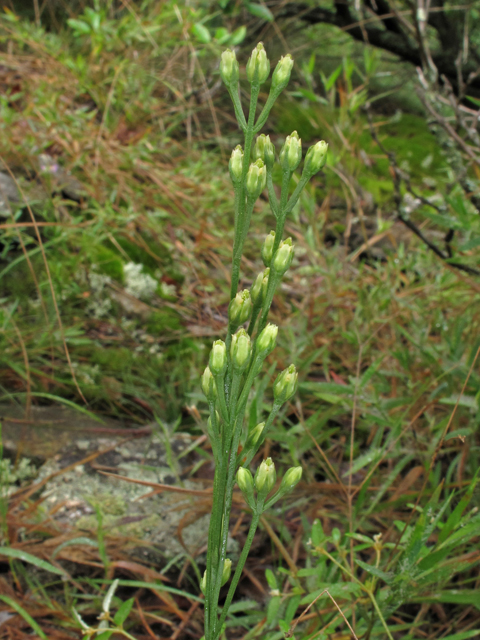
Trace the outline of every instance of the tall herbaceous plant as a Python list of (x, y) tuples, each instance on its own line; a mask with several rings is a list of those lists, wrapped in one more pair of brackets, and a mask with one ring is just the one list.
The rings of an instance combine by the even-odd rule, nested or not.
[[(266, 321), (276, 288), (292, 262), (294, 251), (291, 238), (283, 239), (285, 220), (294, 207), (308, 180), (325, 165), (328, 145), (322, 140), (308, 149), (298, 185), (289, 197), (290, 179), (302, 161), (302, 145), (296, 131), (287, 137), (278, 157), (282, 172), (281, 192), (279, 200), (273, 187), (272, 173), (276, 158), (275, 149), (268, 136), (259, 134), (275, 101), (289, 81), (293, 60), (289, 54), (281, 58), (274, 71), (268, 99), (257, 119), (256, 114), (260, 87), (269, 77), (271, 65), (261, 42), (253, 51), (247, 63), (246, 74), (251, 87), (248, 120), (244, 116), (239, 93), (239, 66), (234, 52), (227, 50), (221, 56), (220, 73), (232, 99), (237, 121), (244, 134), (244, 147), (236, 146), (228, 163), (234, 190), (235, 235), (234, 240), (227, 340), (215, 340), (202, 380), (202, 387), (209, 405), (208, 431), (215, 462), (213, 503), (208, 538), (207, 566), (201, 585), (205, 598), (205, 640), (215, 640), (220, 636), (261, 515), (299, 482), (302, 472), (301, 467), (290, 468), (285, 474), (277, 490), (270, 495), (276, 483), (275, 467), (271, 458), (264, 459), (253, 476), (249, 467), (282, 405), (292, 397), (297, 388), (297, 372), (293, 364), (279, 374), (273, 386), (273, 406), (267, 419), (243, 436), (243, 426), (247, 400), (255, 377), (260, 374), (265, 358), (274, 350), (278, 327)], [(276, 220), (276, 229), (266, 236), (261, 252), (265, 268), (256, 278), (251, 288), (238, 292), (241, 258), (255, 202), (266, 186), (271, 210)], [(226, 555), (232, 496), (235, 480), (252, 512), (251, 526), (232, 578), (232, 562)], [(220, 590), (231, 578), (230, 587), (220, 615), (218, 606)]]

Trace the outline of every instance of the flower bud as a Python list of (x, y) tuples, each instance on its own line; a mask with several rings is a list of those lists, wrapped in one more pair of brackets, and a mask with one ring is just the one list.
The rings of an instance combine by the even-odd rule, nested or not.
[(215, 401), (217, 394), (217, 390), (215, 381), (211, 371), (209, 367), (207, 366), (202, 376), (202, 389), (208, 401), (211, 402)]
[(289, 81), (292, 68), (294, 62), (290, 54), (285, 55), (287, 56), (282, 56), (275, 69), (272, 78), (272, 83), (271, 90), (279, 92), (285, 88)]
[(229, 162), (229, 169), (232, 181), (234, 185), (238, 184), (241, 180), (243, 168), (243, 163), (244, 155), (242, 147), (238, 145), (232, 152)]
[(287, 136), (285, 143), (280, 153), (280, 161), (284, 170), (294, 172), (300, 163), (302, 156), (302, 149), (301, 140), (295, 130), (291, 135)]
[(265, 426), (265, 422), (261, 422), (249, 432), (245, 446), (245, 449), (248, 450), (252, 449), (258, 442), (263, 432)]
[(269, 267), (270, 265), (273, 253), (273, 247), (275, 240), (275, 231), (272, 230), (266, 237), (263, 245), (261, 251), (261, 255), (264, 263), (266, 267)]
[(263, 290), (262, 286), (264, 275), (262, 271), (258, 275), (250, 290), (250, 295), (253, 303), (262, 302), (263, 294)]
[(250, 316), (252, 309), (252, 303), (249, 291), (245, 289), (237, 294), (230, 302), (228, 312), (230, 324), (235, 328), (244, 323)]
[(328, 145), (324, 140), (318, 142), (314, 145), (309, 147), (306, 155), (303, 169), (304, 173), (310, 176), (315, 174), (325, 165), (327, 157)]
[(269, 457), (260, 464), (254, 478), (255, 487), (257, 491), (265, 494), (268, 494), (275, 484), (276, 476), (275, 466), (271, 458)]
[(232, 563), (231, 559), (227, 558), (226, 558), (224, 562), (224, 563), (221, 582), (221, 586), (224, 586), (230, 578), (231, 572)]
[(209, 360), (209, 367), (214, 377), (215, 376), (223, 375), (225, 373), (227, 366), (227, 356), (226, 347), (225, 343), (221, 340), (216, 340), (213, 344)]
[(220, 74), (223, 81), (227, 86), (237, 82), (239, 78), (239, 67), (238, 62), (236, 58), (235, 52), (228, 49), (221, 54), (220, 68)]
[(278, 249), (275, 254), (273, 261), (273, 267), (277, 273), (283, 275), (287, 271), (290, 266), (292, 262), (294, 253), (294, 249), (291, 238), (287, 238), (285, 241), (281, 242)]
[(297, 388), (298, 376), (295, 366), (292, 363), (289, 367), (280, 373), (275, 382), (273, 388), (274, 398), (277, 403), (283, 403), (290, 399), (294, 394)]
[(200, 582), (200, 586), (202, 593), (206, 594), (206, 569), (205, 571), (202, 578)]
[(269, 75), (270, 69), (270, 63), (268, 59), (264, 48), (263, 43), (259, 43), (253, 51), (247, 63), (246, 68), (247, 79), (250, 83), (257, 82), (261, 84), (265, 82)]
[(264, 189), (266, 184), (266, 169), (263, 160), (259, 159), (250, 165), (247, 175), (246, 182), (246, 190), (249, 197), (256, 199)]
[(262, 331), (258, 337), (256, 345), (258, 355), (264, 358), (272, 352), (274, 348), (276, 343), (276, 339), (278, 332), (278, 326), (273, 324), (269, 323)]
[(247, 469), (240, 467), (237, 472), (236, 477), (237, 483), (249, 507), (253, 509), (255, 506), (254, 489), (254, 485), (253, 478), (251, 472)]
[(302, 476), (302, 467), (300, 466), (289, 468), (282, 479), (281, 484), (278, 492), (284, 494), (293, 489), (300, 480)]
[(231, 350), (231, 356), (234, 369), (242, 371), (247, 367), (250, 361), (252, 350), (251, 339), (247, 332), (242, 328), (237, 331), (232, 337)]
[(272, 168), (275, 161), (275, 148), (268, 135), (262, 134), (258, 136), (253, 150), (253, 154), (255, 159), (260, 159), (264, 162), (268, 169)]

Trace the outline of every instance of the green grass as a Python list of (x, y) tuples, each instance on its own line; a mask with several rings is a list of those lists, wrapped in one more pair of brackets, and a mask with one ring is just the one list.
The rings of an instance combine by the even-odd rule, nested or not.
[[(393, 184), (386, 159), (372, 140), (364, 112), (349, 108), (351, 97), (340, 107), (312, 103), (295, 94), (307, 84), (302, 68), (311, 52), (299, 52), (293, 91), (274, 112), (272, 136), (278, 143), (296, 127), (306, 145), (323, 136), (332, 148), (327, 170), (312, 183), (285, 229), (296, 245), (296, 259), (272, 306), (272, 319), (280, 328), (272, 371), (294, 362), (300, 373), (300, 391), (278, 417), (267, 445), (281, 468), (302, 464), (305, 478), (291, 500), (273, 512), (257, 540), (249, 570), (265, 590), (262, 594), (244, 577), (244, 602), (232, 606), (228, 637), (279, 639), (310, 603), (327, 588), (360, 638), (468, 638), (480, 633), (478, 568), (479, 498), (476, 476), (480, 463), (479, 281), (444, 264), (416, 240), (400, 234), (384, 251), (384, 261), (358, 261), (354, 247), (331, 241), (344, 235), (352, 218), (363, 217), (357, 206), (366, 190), (372, 194), (375, 208), (364, 207), (371, 236), (394, 219)], [(156, 416), (200, 435), (208, 414), (198, 384), (209, 345), (226, 330), (233, 217), (226, 159), (238, 137), (223, 91), (212, 93), (211, 102), (198, 97), (216, 81), (217, 40), (202, 45), (190, 29), (207, 14), (174, 4), (145, 2), (134, 11), (103, 12), (97, 32), (75, 35), (67, 25), (47, 31), (7, 14), (0, 22), (0, 63), (20, 74), (20, 83), (10, 82), (0, 98), (0, 143), (2, 158), (22, 184), (50, 181), (39, 172), (38, 153), (47, 152), (79, 180), (88, 194), (77, 203), (59, 193), (31, 206), (42, 239), (40, 245), (26, 207), (11, 210), (14, 218), (1, 219), (0, 300), (0, 382), (3, 400), (50, 403), (53, 396), (97, 413), (144, 423)], [(427, 231), (444, 231), (453, 218), (459, 225), (454, 246), (464, 262), (478, 265), (478, 222), (457, 190), (449, 194), (445, 183), (452, 180), (448, 158), (417, 112), (399, 117), (375, 116), (381, 140), (411, 174), (413, 187), (426, 198), (437, 194), (444, 209), (440, 220), (425, 206), (411, 215)], [(26, 622), (42, 604), (36, 623), (51, 638), (81, 631), (71, 606), (91, 625), (101, 610), (106, 585), (85, 565), (70, 582), (42, 582), (16, 558), (6, 579), (9, 597)], [(146, 617), (156, 634), (169, 635), (194, 601), (189, 573), (162, 601), (140, 592), (140, 606), (167, 623)], [(321, 596), (298, 624), (296, 638), (348, 638), (346, 625), (328, 595)], [(46, 561), (61, 542), (50, 528), (41, 542), (27, 532), (37, 517), (10, 504), (15, 519), (2, 543), (17, 548), (14, 531), (26, 526), (23, 540), (31, 553)], [(242, 273), (246, 287), (261, 268), (260, 246), (272, 223), (265, 202), (258, 200)], [(252, 423), (259, 421), (272, 396), (269, 376), (258, 386), (249, 410)], [(140, 610), (135, 605), (124, 627), (138, 639), (147, 633)], [(145, 587), (122, 580), (114, 610)], [(231, 33), (245, 20), (248, 39), (255, 25), (250, 18), (230, 16), (225, 23)], [(200, 608), (185, 628), (200, 638)], [(237, 535), (241, 541), (250, 517), (246, 515)], [(317, 75), (316, 93), (329, 100)], [(116, 540), (109, 538), (109, 558), (115, 557)], [(125, 265), (141, 265), (129, 280)], [(220, 16), (207, 23), (213, 34)], [(201, 421), (186, 410), (195, 405)]]

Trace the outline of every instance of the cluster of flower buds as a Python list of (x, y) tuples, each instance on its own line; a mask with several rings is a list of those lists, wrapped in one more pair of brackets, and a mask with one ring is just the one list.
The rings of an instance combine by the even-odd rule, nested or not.
[(230, 352), (233, 366), (233, 369), (239, 372), (243, 372), (246, 369), (250, 362), (252, 351), (251, 339), (247, 332), (242, 328), (237, 331), (232, 337), (231, 348)]
[(227, 361), (227, 352), (225, 343), (221, 340), (216, 340), (213, 344), (209, 360), (209, 368), (213, 376), (222, 376), (226, 371), (228, 362)]
[(264, 163), (269, 171), (272, 169), (275, 161), (275, 148), (268, 135), (262, 134), (256, 138), (256, 142), (253, 149), (253, 154), (255, 159), (261, 159)]
[(273, 248), (276, 236), (275, 231), (272, 230), (266, 237), (263, 245), (261, 251), (261, 256), (265, 266), (270, 267), (271, 260), (273, 255)]
[(209, 367), (207, 366), (204, 371), (202, 378), (202, 389), (206, 397), (209, 402), (215, 402), (217, 395), (217, 389), (214, 377)]
[(273, 389), (274, 398), (276, 403), (280, 403), (282, 404), (286, 402), (293, 396), (296, 391), (298, 382), (298, 374), (294, 365), (292, 364), (279, 374), (274, 384)]
[(220, 68), (220, 74), (223, 81), (227, 87), (229, 87), (237, 83), (239, 78), (239, 67), (238, 62), (236, 58), (235, 52), (228, 49), (221, 54)]
[(232, 152), (229, 162), (229, 169), (231, 178), (234, 185), (238, 185), (241, 181), (243, 168), (244, 153), (242, 147), (239, 144)]
[(266, 167), (262, 159), (258, 159), (250, 165), (247, 175), (245, 186), (248, 196), (253, 199), (257, 199), (265, 187), (267, 175)]
[(236, 328), (248, 320), (252, 310), (252, 303), (249, 290), (245, 289), (237, 294), (230, 302), (228, 310), (229, 322), (232, 327)]
[(303, 171), (307, 176), (311, 176), (315, 174), (325, 165), (327, 158), (328, 144), (323, 140), (308, 148), (307, 154), (306, 154)]
[[(232, 563), (231, 559), (225, 558), (222, 574), (221, 586), (224, 586), (228, 581), (230, 577), (231, 573)], [(205, 571), (200, 583), (201, 590), (205, 595), (206, 591), (206, 571)]]
[(258, 301), (259, 305), (265, 298), (266, 293), (268, 288), (268, 282), (270, 270), (268, 266), (264, 271), (259, 273), (257, 277), (250, 290), (251, 299), (255, 305)]
[(263, 84), (267, 79), (270, 72), (270, 63), (267, 57), (263, 43), (259, 43), (253, 50), (246, 66), (246, 70), (247, 78), (250, 83), (254, 83)]
[(280, 162), (284, 171), (294, 172), (300, 164), (302, 157), (302, 144), (297, 132), (295, 130), (291, 135), (287, 136), (285, 143), (280, 152)]
[(273, 267), (277, 274), (283, 275), (289, 268), (292, 262), (294, 253), (294, 249), (291, 238), (287, 238), (286, 240), (281, 242), (278, 249), (275, 254), (273, 261)]
[[(275, 466), (271, 458), (267, 458), (258, 467), (254, 478), (249, 470), (243, 467), (239, 467), (236, 477), (237, 483), (249, 507), (253, 510), (256, 508), (255, 489), (260, 497), (264, 500), (273, 488), (276, 482), (276, 473)], [(302, 476), (302, 467), (299, 466), (288, 469), (281, 481), (279, 489), (272, 497), (269, 502), (273, 503), (290, 491), (297, 485)], [(263, 429), (263, 424), (257, 426), (256, 430), (261, 426)]]

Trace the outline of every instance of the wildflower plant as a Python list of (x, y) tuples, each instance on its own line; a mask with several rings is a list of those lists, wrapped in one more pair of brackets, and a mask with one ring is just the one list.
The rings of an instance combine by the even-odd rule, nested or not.
[[(200, 586), (205, 596), (205, 640), (216, 640), (224, 630), (224, 624), (261, 516), (271, 506), (290, 491), (301, 479), (302, 467), (293, 467), (286, 472), (277, 490), (272, 494), (276, 481), (275, 466), (271, 458), (264, 459), (253, 476), (248, 466), (262, 445), (279, 409), (296, 393), (298, 374), (293, 364), (280, 373), (273, 386), (273, 406), (267, 419), (243, 436), (243, 424), (248, 397), (254, 381), (261, 371), (265, 360), (275, 347), (278, 327), (266, 322), (275, 291), (292, 262), (294, 250), (291, 238), (282, 240), (286, 218), (293, 209), (307, 183), (325, 164), (328, 146), (323, 140), (309, 148), (304, 161), (302, 173), (295, 190), (290, 195), (290, 182), (302, 159), (302, 143), (296, 131), (287, 137), (279, 155), (282, 176), (280, 198), (275, 194), (272, 173), (276, 158), (275, 148), (269, 137), (260, 133), (276, 100), (288, 83), (294, 61), (289, 54), (281, 58), (273, 73), (269, 95), (260, 115), (256, 117), (260, 87), (269, 77), (271, 66), (262, 43), (253, 50), (246, 67), (246, 74), (250, 87), (250, 105), (247, 119), (244, 114), (239, 93), (239, 66), (234, 51), (227, 50), (221, 56), (220, 73), (232, 100), (238, 123), (244, 134), (244, 147), (238, 145), (231, 154), (229, 168), (234, 190), (234, 214), (235, 227), (227, 339), (213, 342), (208, 364), (202, 376), (202, 388), (209, 406), (208, 433), (211, 443), (215, 464), (212, 511), (208, 537), (207, 566)], [(276, 220), (276, 229), (268, 234), (260, 251), (266, 269), (259, 273), (250, 289), (239, 291), (241, 258), (256, 200), (266, 187), (268, 193), (270, 208)], [(235, 480), (253, 514), (247, 538), (231, 578), (232, 563), (226, 555), (232, 497)], [(221, 589), (231, 579), (230, 585), (220, 616), (218, 603)]]

